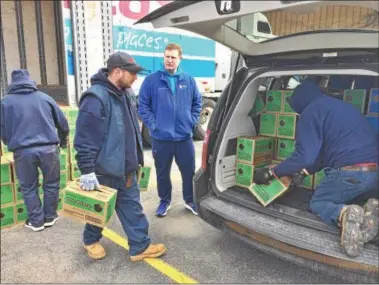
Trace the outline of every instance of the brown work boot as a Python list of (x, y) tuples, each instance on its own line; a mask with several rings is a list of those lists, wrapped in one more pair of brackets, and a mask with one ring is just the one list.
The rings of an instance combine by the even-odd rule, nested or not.
[(362, 242), (367, 243), (374, 239), (376, 235), (377, 237), (378, 231), (379, 207), (379, 203), (378, 199), (373, 198), (368, 200), (364, 207), (364, 215), (363, 222), (361, 226), (362, 236)]
[(143, 260), (145, 258), (154, 258), (162, 256), (166, 251), (166, 248), (164, 244), (150, 244), (146, 250), (138, 255), (130, 256), (130, 260), (134, 262), (137, 261)]
[(98, 260), (104, 258), (106, 255), (105, 248), (104, 250), (103, 246), (98, 242), (95, 243), (90, 245), (84, 245), (84, 247), (87, 251), (89, 257), (93, 259)]
[(356, 205), (345, 206), (341, 211), (340, 216), (340, 222), (342, 231), (341, 236), (341, 244), (345, 251), (347, 255), (354, 257), (360, 255), (363, 249), (362, 233), (360, 229), (361, 224), (363, 223), (364, 211), (360, 206)]

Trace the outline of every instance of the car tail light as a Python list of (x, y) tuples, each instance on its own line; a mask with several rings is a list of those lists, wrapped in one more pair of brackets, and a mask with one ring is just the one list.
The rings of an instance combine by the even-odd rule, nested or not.
[(206, 170), (207, 167), (208, 153), (209, 137), (210, 139), (211, 130), (207, 129), (205, 134), (203, 142), (202, 157), (202, 161), (201, 168), (204, 170)]

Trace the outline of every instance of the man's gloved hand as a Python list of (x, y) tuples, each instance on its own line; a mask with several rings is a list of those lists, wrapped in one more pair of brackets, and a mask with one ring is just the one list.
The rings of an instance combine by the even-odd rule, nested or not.
[(302, 184), (304, 180), (307, 175), (302, 169), (300, 172), (296, 172), (292, 177), (292, 184), (296, 186), (296, 185), (300, 185)]
[(253, 182), (257, 184), (262, 184), (269, 185), (269, 181), (275, 178), (272, 172), (269, 168), (262, 168), (260, 169), (255, 170)]
[(95, 173), (88, 173), (90, 174), (85, 174), (80, 176), (80, 186), (83, 190), (87, 190), (88, 191), (96, 189), (100, 189), (100, 185), (98, 181)]

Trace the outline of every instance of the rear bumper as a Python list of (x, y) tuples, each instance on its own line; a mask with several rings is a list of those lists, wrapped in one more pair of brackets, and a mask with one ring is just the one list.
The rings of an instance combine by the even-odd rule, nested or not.
[(339, 244), (339, 238), (332, 234), (296, 225), (292, 223), (265, 215), (227, 201), (222, 200), (212, 196), (203, 196), (199, 203), (199, 214), (202, 219), (211, 225), (225, 232), (231, 233), (256, 248), (290, 262), (307, 267), (313, 270), (323, 272), (344, 279), (349, 282), (362, 283), (379, 283), (378, 252), (378, 247), (372, 245), (368, 245), (361, 256), (357, 258), (350, 258), (341, 251)]

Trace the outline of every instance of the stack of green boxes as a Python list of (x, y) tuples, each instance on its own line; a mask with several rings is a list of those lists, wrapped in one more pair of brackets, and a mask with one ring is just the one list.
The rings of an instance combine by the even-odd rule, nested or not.
[(1, 203), (1, 208), (0, 217), (1, 229), (14, 225), (16, 223), (15, 210), (14, 190), (13, 175), (11, 165), (11, 163), (3, 156), (0, 157), (1, 163), (1, 184), (0, 189), (1, 195), (0, 199)]

